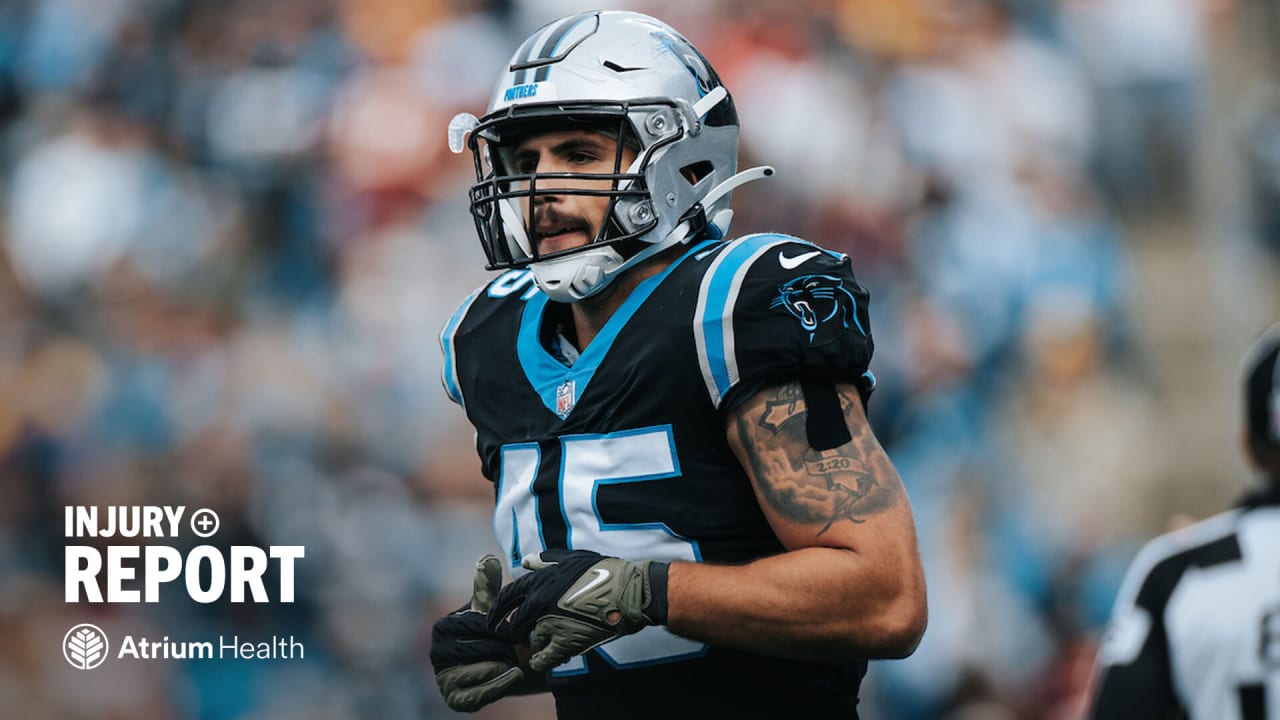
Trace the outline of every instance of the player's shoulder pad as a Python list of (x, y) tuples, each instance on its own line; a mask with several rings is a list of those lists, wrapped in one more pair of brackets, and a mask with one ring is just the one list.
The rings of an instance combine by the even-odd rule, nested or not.
[(703, 274), (694, 316), (695, 342), (710, 398), (718, 408), (743, 381), (782, 377), (824, 376), (854, 380), (866, 373), (873, 348), (868, 312), (868, 292), (854, 278), (849, 257), (785, 234), (754, 234), (721, 244)]
[(459, 405), (465, 406), (457, 371), (457, 361), (460, 339), (484, 323), (485, 319), (494, 314), (521, 304), (538, 292), (530, 271), (522, 269), (507, 271), (473, 291), (461, 302), (441, 331), (440, 342), (444, 359), (442, 374), (442, 383), (449, 398)]

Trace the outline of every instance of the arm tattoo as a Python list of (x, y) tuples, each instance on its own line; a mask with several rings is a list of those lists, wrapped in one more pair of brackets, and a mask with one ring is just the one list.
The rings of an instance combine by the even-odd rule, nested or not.
[[(851, 429), (852, 441), (834, 449), (816, 452), (808, 443), (805, 426), (805, 406), (800, 384), (794, 382), (764, 391), (758, 397), (764, 401), (749, 403), (735, 418), (739, 440), (745, 450), (763, 497), (776, 512), (791, 520), (806, 523), (824, 523), (817, 534), (821, 536), (842, 518), (858, 523), (895, 505), (903, 492), (896, 474), (865, 422), (857, 422)], [(854, 411), (853, 403), (862, 402), (855, 393), (842, 388), (839, 392), (840, 406), (846, 418)]]

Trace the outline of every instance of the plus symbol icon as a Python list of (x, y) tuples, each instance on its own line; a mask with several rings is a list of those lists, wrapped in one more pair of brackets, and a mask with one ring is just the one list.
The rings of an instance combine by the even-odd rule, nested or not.
[(197, 511), (191, 516), (191, 527), (193, 532), (197, 535), (203, 538), (209, 537), (216, 533), (220, 525), (220, 520), (216, 513), (209, 509), (205, 508)]

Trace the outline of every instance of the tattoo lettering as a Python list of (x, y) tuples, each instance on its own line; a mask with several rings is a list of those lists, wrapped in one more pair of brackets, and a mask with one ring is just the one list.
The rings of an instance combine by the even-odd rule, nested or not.
[[(812, 452), (806, 454), (805, 466), (809, 475), (822, 478), (829, 490), (837, 495), (833, 512), (824, 526), (817, 534), (821, 535), (833, 525), (836, 520), (845, 517), (859, 524), (865, 521), (853, 512), (855, 504), (876, 488), (876, 481), (871, 475), (855, 465), (853, 460), (840, 454), (840, 449), (824, 451), (820, 454)], [(835, 479), (836, 475), (851, 475), (854, 486), (850, 487)]]
[[(835, 449), (816, 451), (809, 445), (804, 421), (805, 407), (800, 384), (790, 383), (760, 394), (736, 415), (738, 437), (749, 459), (752, 471), (763, 497), (776, 512), (794, 521), (823, 525), (816, 533), (822, 535), (841, 519), (863, 524), (867, 517), (884, 511), (899, 502), (902, 492), (899, 479), (865, 422), (860, 420), (851, 427), (851, 441)], [(847, 419), (861, 399), (842, 388), (839, 395), (842, 412)]]

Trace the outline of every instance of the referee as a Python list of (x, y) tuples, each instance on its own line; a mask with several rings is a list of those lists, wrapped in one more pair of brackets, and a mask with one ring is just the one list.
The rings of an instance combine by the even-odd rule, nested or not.
[(1124, 579), (1099, 656), (1100, 670), (1091, 716), (1098, 720), (1141, 718), (1182, 718), (1222, 720), (1280, 720), (1280, 359), (1280, 327), (1277, 323), (1248, 350), (1244, 363), (1245, 447), (1248, 458), (1265, 476), (1265, 483), (1235, 509), (1152, 540), (1137, 556)]

